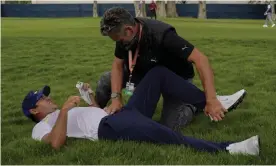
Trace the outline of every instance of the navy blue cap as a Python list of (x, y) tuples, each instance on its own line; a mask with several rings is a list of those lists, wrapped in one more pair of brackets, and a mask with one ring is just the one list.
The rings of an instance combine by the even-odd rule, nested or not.
[(50, 92), (50, 87), (46, 85), (47, 86), (45, 86), (39, 91), (30, 91), (25, 97), (22, 103), (22, 108), (24, 115), (30, 118), (31, 116), (31, 114), (29, 110), (35, 108), (36, 104), (41, 98), (41, 97), (45, 96), (49, 96)]

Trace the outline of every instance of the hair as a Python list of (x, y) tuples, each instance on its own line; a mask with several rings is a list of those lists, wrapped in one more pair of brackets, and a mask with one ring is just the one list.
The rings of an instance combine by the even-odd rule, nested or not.
[(108, 32), (115, 33), (121, 33), (122, 31), (122, 27), (125, 25), (135, 26), (136, 24), (134, 17), (125, 9), (121, 7), (114, 7), (105, 11), (105, 12), (101, 21), (101, 29), (102, 33), (110, 33)]

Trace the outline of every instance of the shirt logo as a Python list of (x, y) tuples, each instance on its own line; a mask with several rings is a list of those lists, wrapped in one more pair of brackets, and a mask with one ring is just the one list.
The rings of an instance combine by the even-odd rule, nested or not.
[(189, 48), (185, 45), (182, 49), (183, 52), (186, 48)]
[(156, 58), (152, 58), (151, 61), (151, 62), (155, 62), (156, 63), (157, 62)]

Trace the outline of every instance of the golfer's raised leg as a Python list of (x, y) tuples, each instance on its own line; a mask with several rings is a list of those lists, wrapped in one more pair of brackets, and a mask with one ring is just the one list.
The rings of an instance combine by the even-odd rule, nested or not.
[(205, 107), (206, 100), (204, 92), (199, 89), (188, 81), (185, 80), (168, 69), (164, 67), (159, 66), (150, 70), (136, 88), (126, 107), (135, 107), (144, 115), (151, 118), (153, 115), (155, 110), (161, 94), (164, 96), (168, 97), (170, 96), (175, 97), (183, 101), (183, 102), (191, 104), (201, 109)]

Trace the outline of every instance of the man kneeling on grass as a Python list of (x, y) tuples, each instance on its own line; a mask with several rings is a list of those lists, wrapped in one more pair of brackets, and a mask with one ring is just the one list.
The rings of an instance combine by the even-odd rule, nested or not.
[[(226, 151), (232, 154), (236, 154), (259, 155), (259, 136), (254, 136), (242, 142), (233, 142), (235, 141), (217, 143), (215, 142), (207, 141), (185, 136), (175, 131), (152, 120), (152, 117), (161, 94), (166, 96), (170, 96), (178, 98), (184, 102), (192, 104), (199, 108), (204, 109), (206, 103), (206, 99), (204, 93), (194, 85), (164, 67), (155, 67), (148, 72), (136, 89), (126, 105), (118, 112), (114, 114), (108, 114), (95, 103), (94, 97), (91, 93), (91, 99), (94, 104), (89, 107), (77, 107), (80, 101), (80, 97), (76, 96), (72, 96), (65, 102), (59, 111), (57, 106), (49, 97), (50, 91), (50, 87), (46, 86), (40, 91), (35, 92), (31, 91), (25, 98), (22, 104), (24, 114), (33, 120), (37, 123), (33, 129), (32, 136), (33, 139), (43, 141), (51, 145), (53, 148), (58, 149), (66, 143), (66, 137), (85, 138), (91, 140), (127, 140), (149, 142), (159, 144), (176, 144), (194, 148), (201, 151), (215, 152), (220, 151)], [(90, 88), (89, 84), (85, 83), (83, 87), (85, 91)]]

